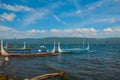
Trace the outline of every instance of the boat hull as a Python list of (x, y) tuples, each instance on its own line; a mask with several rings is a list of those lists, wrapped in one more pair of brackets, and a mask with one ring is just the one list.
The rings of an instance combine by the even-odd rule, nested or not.
[(39, 57), (52, 56), (58, 56), (58, 54), (52, 53), (47, 53), (43, 52), (45, 53), (35, 53), (37, 54), (30, 53), (18, 54), (13, 54), (5, 55), (1, 55), (4, 57)]

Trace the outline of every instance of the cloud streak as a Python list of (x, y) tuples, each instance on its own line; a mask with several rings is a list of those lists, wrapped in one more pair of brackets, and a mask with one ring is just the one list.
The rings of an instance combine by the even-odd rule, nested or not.
[(0, 38), (16, 38), (18, 36), (19, 38), (20, 34), (19, 36), (19, 31), (17, 31), (17, 30), (6, 26), (0, 25)]
[(65, 25), (65, 26), (69, 26), (66, 22), (62, 21), (59, 17), (54, 14), (53, 17), (59, 22)]
[(38, 10), (33, 10), (35, 11), (31, 12), (31, 14), (27, 15), (23, 20), (24, 25), (22, 26), (26, 27), (33, 23), (37, 20), (41, 19), (50, 12), (48, 11), (50, 10), (44, 9), (36, 9)]
[(1, 3), (0, 6), (0, 8), (9, 10), (17, 12), (20, 11), (33, 11), (33, 8), (31, 8), (27, 6), (19, 5), (15, 4), (14, 6), (12, 5), (7, 4), (3, 3)]
[(5, 12), (5, 14), (4, 12), (1, 16), (0, 14), (0, 17), (2, 21), (6, 20), (9, 21), (13, 21), (16, 16), (14, 13), (10, 13), (10, 14)]

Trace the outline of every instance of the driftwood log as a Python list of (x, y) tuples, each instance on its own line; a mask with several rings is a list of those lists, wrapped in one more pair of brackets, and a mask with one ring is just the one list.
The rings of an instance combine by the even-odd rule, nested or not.
[(0, 74), (0, 80), (9, 80), (9, 77), (6, 75), (4, 75)]
[[(46, 80), (46, 79), (59, 77), (63, 78), (65, 73), (63, 72), (59, 72), (61, 73), (55, 73), (45, 74), (38, 76), (35, 77), (31, 79), (27, 78), (23, 80)], [(13, 80), (11, 79), (6, 75), (0, 75), (0, 80)], [(18, 79), (17, 78), (17, 80), (18, 80)]]
[(49, 78), (62, 77), (64, 76), (64, 72), (59, 72), (61, 73), (54, 73), (46, 74), (34, 77), (35, 78), (29, 79), (32, 80), (44, 80)]

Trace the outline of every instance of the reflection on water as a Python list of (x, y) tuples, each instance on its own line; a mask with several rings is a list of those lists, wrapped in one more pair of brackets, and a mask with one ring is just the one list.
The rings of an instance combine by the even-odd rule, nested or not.
[(89, 53), (67, 54), (63, 54), (59, 56), (47, 57), (35, 57), (27, 58), (29, 57), (19, 58), (10, 58), (10, 60), (8, 64), (5, 67), (1, 68), (0, 68), (2, 72), (3, 70), (5, 75), (6, 74), (15, 79), (16, 78), (24, 79), (25, 78), (30, 78), (34, 77), (38, 75), (54, 72), (64, 71), (67, 73), (66, 76), (69, 80), (120, 80), (120, 75), (119, 77), (120, 71), (120, 49), (120, 45), (91, 45), (91, 48), (97, 50), (97, 53)]

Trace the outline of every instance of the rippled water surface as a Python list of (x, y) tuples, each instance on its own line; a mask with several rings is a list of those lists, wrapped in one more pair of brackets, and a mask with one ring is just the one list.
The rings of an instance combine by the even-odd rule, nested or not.
[[(48, 57), (36, 57), (28, 58), (30, 57), (18, 58), (10, 58), (10, 60), (8, 64), (3, 68), (1, 68), (1, 72), (8, 75), (13, 77), (14, 79), (17, 75), (17, 77), (22, 79), (25, 78), (30, 78), (34, 77), (38, 75), (54, 72), (64, 71), (69, 75), (65, 76), (69, 79), (74, 80), (120, 80), (120, 45), (90, 45), (91, 50), (95, 50), (98, 52), (92, 53), (84, 53), (68, 54), (64, 54), (60, 56)], [(69, 45), (69, 47), (73, 46), (77, 46), (75, 45)]]

